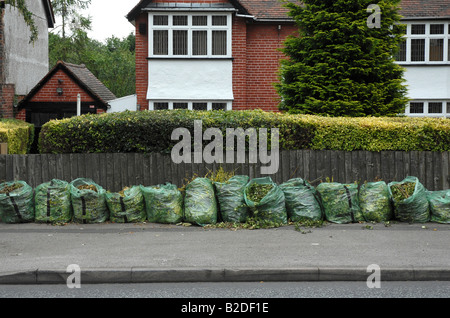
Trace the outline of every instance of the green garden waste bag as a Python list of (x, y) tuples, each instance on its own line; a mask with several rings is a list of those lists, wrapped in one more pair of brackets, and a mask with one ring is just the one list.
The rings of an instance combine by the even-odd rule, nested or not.
[(186, 186), (184, 200), (184, 218), (186, 222), (193, 223), (204, 227), (207, 224), (217, 224), (217, 203), (213, 185), (211, 180), (207, 178), (196, 178)]
[(33, 222), (35, 218), (34, 203), (34, 189), (24, 181), (15, 181), (13, 182), (5, 182), (0, 185), (0, 218), (3, 223), (24, 223)]
[(124, 223), (143, 222), (146, 220), (146, 216), (144, 203), (144, 199), (139, 186), (134, 186), (125, 188), (119, 192), (105, 192), (106, 201), (109, 211), (110, 215), (109, 217), (111, 222), (120, 223)]
[(286, 208), (288, 216), (292, 222), (298, 222), (307, 219), (316, 221), (317, 220), (322, 220), (323, 217), (320, 197), (315, 188), (306, 181), (301, 178), (293, 178), (280, 185), (285, 197)]
[(430, 221), (430, 214), (429, 203), (427, 197), (427, 191), (423, 185), (419, 181), (417, 177), (409, 176), (400, 182), (390, 182), (388, 185), (389, 190), (394, 206), (394, 214), (397, 219), (403, 222), (416, 223), (424, 223)]
[(382, 181), (378, 181), (376, 182), (368, 182), (361, 185), (359, 192), (359, 204), (361, 211), (362, 215), (367, 222), (382, 222), (390, 220), (393, 218), (393, 210), (389, 190), (386, 182)]
[(168, 183), (167, 184), (145, 187), (141, 185), (141, 191), (143, 194), (145, 203), (146, 215), (148, 221), (154, 223), (159, 223), (172, 224), (180, 222), (183, 220), (183, 197), (181, 192), (174, 184)]
[(196, 178), (187, 185), (185, 190), (184, 207), (184, 217), (186, 222), (193, 223), (202, 226), (209, 224), (216, 224), (217, 222), (218, 210), (213, 183), (209, 178)]
[(249, 209), (245, 202), (244, 194), (245, 188), (249, 181), (249, 177), (242, 175), (232, 176), (227, 182), (214, 182), (216, 192), (216, 196), (222, 221), (227, 222), (245, 222), (249, 216)]
[(345, 184), (334, 182), (329, 183), (325, 182), (318, 185), (316, 189), (320, 194), (324, 210), (325, 217), (327, 221), (334, 223), (342, 224), (359, 222), (364, 220), (360, 210), (358, 196), (358, 186), (356, 183), (350, 184)]
[(431, 216), (431, 221), (439, 223), (450, 223), (450, 189), (445, 190), (437, 191), (431, 191), (427, 192), (427, 196), (430, 208)]
[(70, 193), (70, 184), (64, 180), (52, 179), (51, 181), (38, 185), (35, 189), (35, 221), (39, 223), (67, 223), (71, 221), (72, 217), (72, 207)]
[(285, 197), (283, 192), (279, 186), (275, 183), (274, 183), (270, 177), (254, 178), (247, 185), (244, 194), (244, 198), (246, 203), (249, 207), (254, 217), (261, 220), (266, 221), (283, 224), (287, 224), (287, 220), (288, 218), (285, 203)]
[(73, 209), (73, 218), (74, 222), (86, 224), (93, 223), (101, 223), (106, 221), (110, 218), (105, 195), (106, 191), (99, 185), (89, 179), (79, 178), (71, 182), (71, 188), (70, 190)]

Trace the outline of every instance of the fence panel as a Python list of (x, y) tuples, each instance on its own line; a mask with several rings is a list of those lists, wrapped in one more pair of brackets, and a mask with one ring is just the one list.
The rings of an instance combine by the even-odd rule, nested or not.
[[(247, 154), (245, 163), (204, 164), (194, 163), (186, 163), (176, 164), (172, 162), (170, 155), (154, 154), (117, 153), (111, 154), (62, 154), (58, 155), (42, 154), (16, 155), (0, 155), (0, 181), (24, 180), (34, 187), (53, 178), (61, 179), (69, 182), (77, 178), (90, 178), (110, 191), (120, 191), (124, 186), (139, 185), (154, 185), (170, 181), (180, 187), (194, 175), (201, 176), (222, 166), (225, 170), (247, 175), (251, 178), (265, 176), (260, 173), (261, 163), (249, 163)], [(271, 176), (274, 181), (280, 183), (295, 177), (305, 178), (316, 185), (323, 181), (331, 180), (344, 183), (383, 180), (387, 182), (400, 181), (409, 175), (418, 177), (428, 190), (450, 189), (450, 152), (423, 152), (413, 151), (409, 152), (389, 151), (376, 152), (360, 151), (349, 152), (329, 150), (293, 150), (280, 152), (279, 170)]]

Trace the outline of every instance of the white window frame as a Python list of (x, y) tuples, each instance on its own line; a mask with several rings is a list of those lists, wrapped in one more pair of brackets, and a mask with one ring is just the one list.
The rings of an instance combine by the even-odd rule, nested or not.
[[(411, 100), (408, 104), (405, 110), (405, 115), (411, 117), (439, 117), (450, 118), (450, 109), (448, 113), (446, 108), (450, 108), (450, 107), (446, 105), (450, 105), (450, 100)], [(410, 113), (410, 103), (423, 103), (423, 113)], [(442, 103), (442, 112), (440, 113), (429, 113), (429, 103)]]
[[(406, 25), (406, 34), (404, 38), (406, 39), (406, 61), (397, 61), (398, 64), (416, 65), (417, 64), (443, 65), (450, 64), (449, 50), (450, 32), (450, 21), (426, 21), (418, 20), (414, 21), (402, 22), (400, 23)], [(411, 61), (411, 39), (425, 39), (425, 52), (424, 61)], [(430, 39), (443, 39), (443, 61), (430, 61)], [(444, 34), (430, 34), (431, 25), (441, 25), (442, 23), (444, 26)], [(412, 25), (425, 25), (425, 34), (412, 34)]]
[[(231, 58), (232, 30), (232, 15), (228, 12), (217, 12), (213, 13), (209, 12), (191, 12), (177, 11), (175, 12), (153, 12), (149, 13), (148, 21), (149, 33), (149, 57), (154, 58)], [(153, 30), (168, 30), (168, 55), (155, 55), (153, 51)], [(173, 55), (173, 31), (175, 30), (184, 30), (188, 31), (188, 42), (187, 44), (188, 50), (186, 55)], [(207, 31), (207, 55), (193, 55), (192, 48), (192, 37), (193, 31)], [(227, 51), (225, 55), (212, 55), (212, 31), (226, 31)], [(227, 16), (227, 26), (212, 26), (212, 16)], [(173, 16), (188, 16), (188, 23), (184, 26), (173, 26)], [(207, 26), (193, 26), (193, 16), (207, 16)], [(168, 25), (153, 25), (154, 16), (168, 16)]]
[(225, 111), (232, 110), (232, 101), (224, 101), (216, 100), (212, 101), (198, 100), (189, 100), (191, 101), (181, 100), (172, 101), (164, 100), (151, 100), (153, 101), (149, 101), (149, 110), (154, 110), (154, 104), (157, 103), (166, 103), (168, 104), (168, 108), (169, 110), (173, 110), (173, 104), (176, 103), (187, 103), (188, 105), (188, 110), (193, 110), (193, 104), (196, 103), (206, 103), (207, 105), (207, 111), (209, 111), (213, 110), (212, 105), (214, 103), (222, 103), (226, 104), (226, 109), (225, 107)]

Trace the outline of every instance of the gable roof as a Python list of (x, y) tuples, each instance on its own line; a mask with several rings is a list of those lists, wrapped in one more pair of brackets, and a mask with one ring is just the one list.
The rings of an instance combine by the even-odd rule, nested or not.
[[(281, 0), (229, 0), (239, 14), (253, 16), (257, 20), (291, 20), (291, 18), (287, 15), (288, 11), (283, 5)], [(400, 13), (405, 19), (410, 18), (450, 18), (450, 7), (449, 0), (402, 0), (400, 6)], [(126, 17), (131, 23), (140, 14), (142, 10), (150, 6), (151, 6), (152, 0), (141, 0), (128, 14)]]
[(25, 98), (18, 103), (18, 108), (21, 109), (27, 104), (52, 77), (57, 71), (62, 70), (72, 78), (75, 82), (95, 99), (102, 104), (105, 109), (108, 105), (107, 102), (116, 98), (116, 96), (99, 80), (92, 73), (84, 64), (79, 65), (59, 61), (53, 68), (30, 92)]
[(400, 14), (405, 18), (450, 18), (450, 4), (449, 0), (402, 0), (400, 6)]

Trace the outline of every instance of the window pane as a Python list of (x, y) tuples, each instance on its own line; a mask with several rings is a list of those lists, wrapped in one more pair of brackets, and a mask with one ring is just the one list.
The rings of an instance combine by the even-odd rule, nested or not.
[(212, 34), (213, 39), (212, 40), (212, 54), (215, 55), (226, 55), (227, 53), (227, 31), (213, 31)]
[(173, 54), (176, 55), (187, 55), (187, 36), (188, 34), (186, 30), (174, 30), (173, 33)]
[(213, 16), (212, 19), (212, 25), (215, 26), (226, 26), (227, 24), (227, 16)]
[(192, 25), (195, 26), (206, 26), (207, 24), (207, 16), (193, 16)]
[(443, 39), (430, 39), (430, 48), (429, 55), (430, 61), (443, 61), (444, 45)]
[(406, 40), (404, 40), (400, 43), (399, 50), (396, 55), (395, 59), (398, 61), (406, 61), (407, 49)]
[(153, 33), (153, 54), (156, 55), (168, 55), (168, 31), (166, 30), (154, 30)]
[(193, 31), (192, 36), (192, 54), (195, 55), (207, 55), (207, 31)]
[(212, 109), (215, 110), (226, 110), (226, 108), (227, 104), (225, 103), (212, 103)]
[(410, 105), (410, 113), (423, 113), (423, 102), (411, 102)]
[(193, 110), (207, 110), (207, 103), (193, 103)]
[(414, 24), (412, 25), (411, 26), (411, 34), (425, 34), (425, 24)]
[(166, 102), (155, 102), (154, 105), (154, 110), (167, 110), (168, 108), (168, 103)]
[(187, 21), (187, 16), (173, 16), (173, 25), (176, 26), (186, 26), (188, 24)]
[(174, 102), (173, 105), (173, 109), (188, 109), (188, 103), (182, 102)]
[(411, 61), (424, 61), (425, 59), (425, 39), (411, 39)]
[(442, 102), (429, 102), (428, 107), (428, 113), (442, 113)]
[[(448, 61), (450, 61), (450, 38), (448, 41)], [(449, 27), (450, 29), (450, 26)]]
[(153, 19), (153, 25), (168, 25), (168, 16), (154, 16)]
[(444, 24), (431, 24), (430, 27), (430, 34), (444, 34)]
[(450, 114), (450, 102), (447, 102), (447, 113)]

